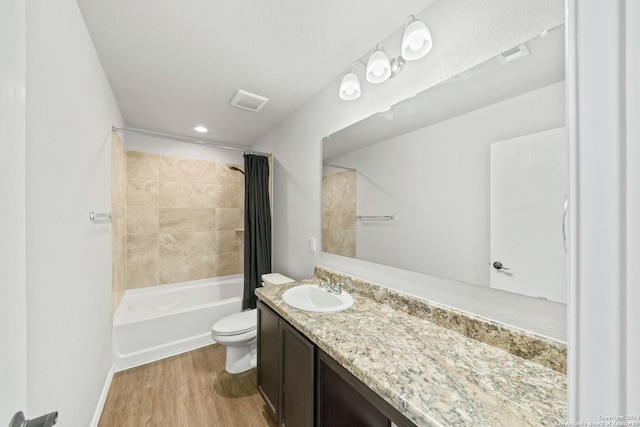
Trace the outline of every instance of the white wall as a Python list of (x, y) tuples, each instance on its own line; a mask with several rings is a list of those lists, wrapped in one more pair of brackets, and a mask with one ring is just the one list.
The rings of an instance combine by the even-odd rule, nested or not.
[(15, 412), (26, 409), (26, 306), (25, 283), (26, 268), (25, 249), (25, 114), (25, 3), (21, 0), (0, 1), (0, 107), (0, 145), (2, 152), (0, 156), (0, 240), (0, 362), (0, 425), (7, 424)]
[(239, 151), (210, 147), (182, 142), (174, 141), (167, 139), (143, 135), (135, 134), (122, 133), (125, 139), (124, 141), (125, 149), (131, 151), (137, 151), (162, 155), (222, 162), (244, 165), (243, 152)]
[[(573, 197), (570, 201), (571, 227), (570, 238), (571, 272), (569, 354), (569, 420), (574, 421), (607, 421), (606, 417), (640, 414), (640, 370), (638, 360), (640, 352), (640, 317), (637, 310), (640, 297), (640, 173), (640, 143), (640, 88), (637, 77), (640, 70), (640, 6), (636, 0), (624, 0), (607, 2), (569, 0), (569, 45), (568, 76), (571, 180)], [(638, 419), (614, 419), (612, 425), (638, 425)]]
[(627, 361), (624, 378), (629, 380), (625, 382), (626, 408), (627, 413), (640, 413), (640, 363), (636, 363), (640, 350), (640, 311), (637, 306), (640, 299), (640, 261), (640, 224), (640, 147), (640, 121), (636, 119), (640, 116), (640, 82), (637, 78), (640, 73), (640, 25), (636, 24), (640, 21), (640, 2), (627, 1), (625, 5), (625, 13), (622, 17), (626, 31), (624, 43), (626, 47), (625, 58), (625, 98), (626, 119), (624, 124), (627, 142), (625, 149), (626, 161), (623, 165), (626, 176), (626, 217), (625, 231), (626, 235), (625, 248), (627, 258), (625, 276), (627, 283), (625, 291), (624, 311), (626, 316), (625, 347), (626, 352), (625, 357)]
[(110, 189), (111, 125), (122, 126), (122, 119), (75, 0), (34, 0), (27, 2), (27, 109), (26, 185), (27, 335), (28, 398), (29, 417), (58, 410), (60, 426), (90, 426), (111, 366), (111, 226), (92, 224), (88, 218), (89, 211), (109, 212), (111, 204)]
[(393, 138), (328, 160), (332, 164), (355, 168), (357, 172), (357, 215), (395, 215), (395, 220), (388, 222), (356, 222), (356, 258), (489, 287), (489, 166), (489, 148), (492, 143), (565, 126), (565, 84), (560, 82)]
[[(417, 273), (323, 253), (310, 253), (307, 239), (321, 236), (321, 139), (347, 126), (525, 41), (539, 34), (542, 30), (556, 27), (564, 22), (564, 0), (547, 0), (532, 2), (525, 0), (482, 0), (470, 2), (462, 0), (437, 0), (424, 11), (415, 14), (430, 27), (434, 42), (433, 50), (423, 59), (407, 64), (399, 76), (383, 84), (375, 86), (363, 83), (363, 96), (355, 102), (342, 102), (337, 95), (341, 76), (257, 143), (254, 149), (274, 152), (274, 269), (295, 278), (311, 277), (314, 265), (322, 265), (409, 293), (450, 305), (562, 340), (566, 339), (566, 310), (565, 306)], [(398, 51), (400, 31), (396, 31), (384, 44), (390, 56)]]

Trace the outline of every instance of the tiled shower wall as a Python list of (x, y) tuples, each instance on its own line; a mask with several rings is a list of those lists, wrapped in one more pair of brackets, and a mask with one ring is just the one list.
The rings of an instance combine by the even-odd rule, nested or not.
[(234, 166), (243, 169), (243, 165), (128, 151), (114, 132), (112, 146), (112, 304), (114, 312), (126, 289), (243, 273), (244, 175), (228, 168)]
[(240, 172), (229, 169), (232, 164), (129, 151), (127, 156), (125, 284), (127, 289), (242, 273), (243, 265), (244, 177)]
[(125, 232), (125, 213), (126, 191), (126, 153), (123, 144), (116, 133), (112, 133), (112, 204), (112, 310), (114, 313), (125, 290), (125, 243), (126, 239)]
[(350, 257), (356, 257), (356, 170), (351, 170), (323, 176), (322, 185), (322, 251)]

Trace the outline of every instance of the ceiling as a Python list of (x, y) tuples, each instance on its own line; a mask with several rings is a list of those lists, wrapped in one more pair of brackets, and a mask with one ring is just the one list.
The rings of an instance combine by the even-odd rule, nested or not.
[[(408, 15), (419, 13), (434, 0), (186, 0), (77, 0), (101, 62), (127, 127), (136, 128), (249, 147), (348, 69), (352, 61), (366, 55), (375, 45), (400, 28)], [(269, 98), (269, 103), (257, 113), (231, 107), (229, 103), (237, 88)], [(208, 134), (197, 133), (193, 129), (197, 124), (209, 128)]]

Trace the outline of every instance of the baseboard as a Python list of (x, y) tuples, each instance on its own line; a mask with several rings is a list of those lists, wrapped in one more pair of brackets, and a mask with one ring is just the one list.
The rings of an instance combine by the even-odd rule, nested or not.
[(168, 343), (127, 354), (121, 354), (115, 351), (113, 360), (115, 372), (119, 372), (128, 369), (146, 364), (187, 352), (206, 346), (217, 343), (211, 338), (210, 331), (206, 333), (174, 342)]
[(115, 371), (115, 365), (112, 365), (107, 375), (96, 409), (90, 426), (93, 427), (97, 427), (99, 423), (102, 412), (104, 408), (110, 387)]

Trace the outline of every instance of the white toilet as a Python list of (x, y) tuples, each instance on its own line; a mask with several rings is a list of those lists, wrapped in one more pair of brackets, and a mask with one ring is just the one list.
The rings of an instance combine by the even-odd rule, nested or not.
[[(226, 347), (226, 364), (225, 369), (228, 373), (235, 374), (244, 372), (255, 367), (257, 362), (257, 316), (256, 309), (252, 309), (246, 311), (230, 315), (216, 322), (212, 327), (211, 336), (213, 340)], [(262, 274), (262, 286), (278, 285), (292, 282), (295, 280), (278, 273)]]

